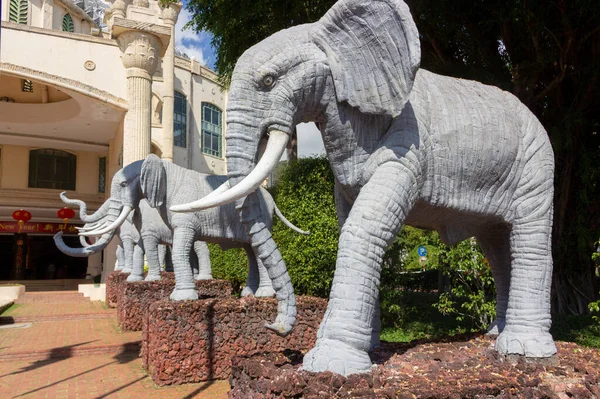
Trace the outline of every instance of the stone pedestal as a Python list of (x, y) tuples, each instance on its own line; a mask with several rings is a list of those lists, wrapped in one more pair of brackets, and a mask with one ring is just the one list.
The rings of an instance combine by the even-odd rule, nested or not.
[(287, 349), (306, 351), (314, 345), (318, 328), (326, 308), (327, 301), (319, 298), (305, 297), (297, 297), (298, 315), (296, 325), (288, 336), (282, 338), (264, 326), (275, 320), (277, 303), (275, 299), (261, 299), (249, 297), (240, 299), (185, 301), (181, 302), (161, 301), (153, 303), (144, 316), (141, 354), (143, 365), (148, 371), (154, 382), (160, 385), (191, 383), (216, 379), (227, 379), (231, 374), (231, 360), (233, 356), (268, 351), (281, 351)]
[[(141, 331), (143, 322), (144, 315), (148, 311), (148, 307), (156, 301), (168, 299), (175, 286), (174, 273), (164, 272), (161, 275), (161, 280), (154, 281), (124, 282), (120, 285), (117, 298), (117, 320), (122, 330), (127, 331)], [(203, 299), (212, 298), (230, 298), (232, 294), (231, 282), (224, 280), (200, 280), (195, 283), (199, 297)]]
[(315, 373), (299, 370), (302, 363), (302, 353), (292, 351), (241, 356), (232, 358), (232, 370), (230, 399), (263, 398), (348, 398), (495, 398), (597, 398), (600, 393), (600, 358), (597, 354), (597, 349), (579, 347), (575, 344), (558, 342), (558, 366), (530, 363), (522, 357), (513, 365), (493, 350), (494, 339), (486, 336), (468, 337), (446, 337), (438, 342), (416, 342), (401, 344), (385, 344), (370, 356), (376, 366), (368, 373), (351, 375), (346, 377), (329, 372)]
[(107, 276), (105, 281), (106, 287), (106, 302), (108, 307), (115, 308), (117, 307), (117, 298), (119, 289), (121, 284), (125, 281), (129, 274), (130, 273), (123, 273), (119, 271), (113, 271)]

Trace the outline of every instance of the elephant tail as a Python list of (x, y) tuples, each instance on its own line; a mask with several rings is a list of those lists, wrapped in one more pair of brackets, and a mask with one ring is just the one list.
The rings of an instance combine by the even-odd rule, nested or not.
[(301, 230), (301, 229), (297, 227), (288, 220), (287, 219), (282, 213), (277, 206), (273, 200), (274, 209), (275, 213), (280, 220), (289, 228), (301, 234), (305, 235), (309, 235), (310, 233), (311, 232)]

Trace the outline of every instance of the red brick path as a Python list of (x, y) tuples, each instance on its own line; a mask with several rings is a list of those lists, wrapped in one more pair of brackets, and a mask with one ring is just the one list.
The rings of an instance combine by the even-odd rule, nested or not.
[(0, 316), (0, 327), (11, 321), (6, 317), (12, 317), (17, 323), (28, 321), (32, 323), (30, 328), (0, 329), (0, 398), (89, 399), (116, 398), (226, 398), (230, 387), (226, 380), (172, 387), (157, 387), (142, 368), (138, 354), (141, 332), (121, 332), (117, 326), (115, 311), (104, 307), (100, 303), (76, 300), (71, 293), (63, 295), (54, 293), (45, 296), (36, 292), (35, 298), (27, 298)]

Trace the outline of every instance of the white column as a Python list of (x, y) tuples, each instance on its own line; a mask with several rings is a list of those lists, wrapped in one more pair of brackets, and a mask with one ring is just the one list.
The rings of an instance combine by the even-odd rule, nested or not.
[(171, 162), (173, 161), (174, 109), (174, 78), (175, 36), (175, 32), (174, 28), (182, 5), (176, 3), (172, 3), (162, 9), (162, 16), (164, 24), (168, 26), (171, 34), (169, 44), (163, 59), (163, 92), (162, 137), (162, 158)]
[(128, 111), (125, 117), (124, 126), (123, 155), (123, 165), (145, 158), (151, 151), (151, 125), (152, 77), (158, 64), (161, 44), (158, 38), (151, 34), (138, 31), (127, 31), (118, 36), (118, 40), (122, 53), (121, 59), (126, 69), (128, 96)]

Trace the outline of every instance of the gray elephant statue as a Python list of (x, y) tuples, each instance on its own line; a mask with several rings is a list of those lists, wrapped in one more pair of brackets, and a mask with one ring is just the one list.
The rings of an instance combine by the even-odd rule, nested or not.
[[(264, 244), (269, 238), (261, 223), (262, 213), (253, 190), (272, 171), (297, 123), (313, 121), (319, 126), (335, 181), (336, 208), (341, 228), (335, 273), (326, 315), (321, 323), (315, 347), (304, 356), (303, 369), (313, 371), (333, 371), (344, 375), (367, 371), (371, 365), (368, 353), (380, 281), (382, 256), (404, 224), (438, 231), (444, 243), (453, 244), (475, 235), (492, 267), (497, 293), (497, 317), (491, 329), (499, 333), (495, 346), (497, 352), (545, 359), (557, 353), (551, 334), (550, 293), (552, 274), (551, 237), (553, 206), (554, 155), (549, 139), (540, 122), (516, 97), (497, 88), (472, 81), (441, 76), (419, 68), (420, 60), (419, 34), (406, 4), (399, 0), (339, 0), (318, 22), (282, 30), (247, 50), (238, 61), (232, 76), (227, 109), (226, 155), (229, 181), (217, 194), (171, 208), (175, 212), (195, 212), (236, 201), (253, 246), (263, 261), (271, 251)], [(266, 142), (263, 158), (257, 157)]]
[[(131, 212), (122, 224), (118, 227), (117, 234), (121, 242), (117, 249), (117, 261), (125, 266), (122, 271), (130, 273), (126, 281), (139, 281), (143, 279), (144, 265), (144, 258), (146, 255), (148, 262), (148, 273), (145, 279), (147, 281), (159, 280), (163, 264), (167, 266), (172, 262), (167, 257), (167, 246), (172, 246), (172, 234), (155, 208), (150, 207), (146, 200), (141, 200), (137, 210)], [(190, 258), (193, 271), (196, 279), (212, 279), (209, 251), (206, 242), (196, 241)], [(79, 236), (83, 248), (69, 248), (60, 240), (56, 241), (58, 249), (69, 256), (88, 256), (103, 249), (102, 247), (91, 247), (85, 240), (85, 236)], [(80, 219), (85, 220), (97, 220), (96, 213), (101, 212), (107, 208), (103, 207), (93, 215), (87, 216), (87, 205), (82, 200), (69, 199), (64, 191), (60, 196), (63, 202), (69, 205), (79, 207)], [(83, 233), (110, 224), (108, 214), (93, 224), (88, 223), (79, 229)]]
[[(121, 226), (131, 211), (135, 209), (134, 222), (137, 226), (136, 215), (145, 213), (137, 211), (142, 207), (141, 202), (145, 199), (151, 207), (156, 208), (164, 224), (173, 231), (172, 248), (176, 285), (170, 297), (174, 300), (193, 300), (198, 298), (193, 279), (193, 273), (190, 267), (190, 251), (194, 242), (199, 240), (218, 244), (225, 249), (232, 248), (243, 248), (248, 256), (250, 267), (247, 283), (242, 295), (270, 296), (288, 289), (290, 303), (295, 305), (295, 299), (285, 265), (279, 270), (279, 274), (271, 281), (261, 260), (257, 258), (250, 244), (250, 239), (238, 217), (233, 204), (200, 212), (185, 214), (169, 212), (169, 206), (184, 203), (201, 196), (212, 194), (213, 190), (227, 181), (227, 176), (210, 175), (192, 171), (162, 160), (154, 155), (149, 155), (146, 160), (134, 162), (117, 172), (113, 178), (111, 188), (111, 197), (106, 201), (111, 205), (103, 206), (99, 209), (107, 209), (105, 223), (96, 224), (95, 229), (81, 229), (80, 236), (101, 236), (96, 243), (88, 247), (80, 249), (70, 248), (65, 245), (60, 234), (55, 235), (56, 246), (62, 251), (74, 255), (96, 251), (106, 246), (114, 234), (115, 230)], [(264, 211), (264, 223), (270, 230), (274, 213), (289, 227), (302, 234), (308, 234), (290, 223), (280, 212), (269, 193), (262, 188), (257, 190), (260, 201), (259, 205)], [(291, 316), (282, 308), (273, 328), (280, 328), (280, 320), (295, 317), (295, 313)], [(272, 238), (268, 244), (274, 250), (278, 249)], [(148, 223), (142, 222), (143, 230)]]

